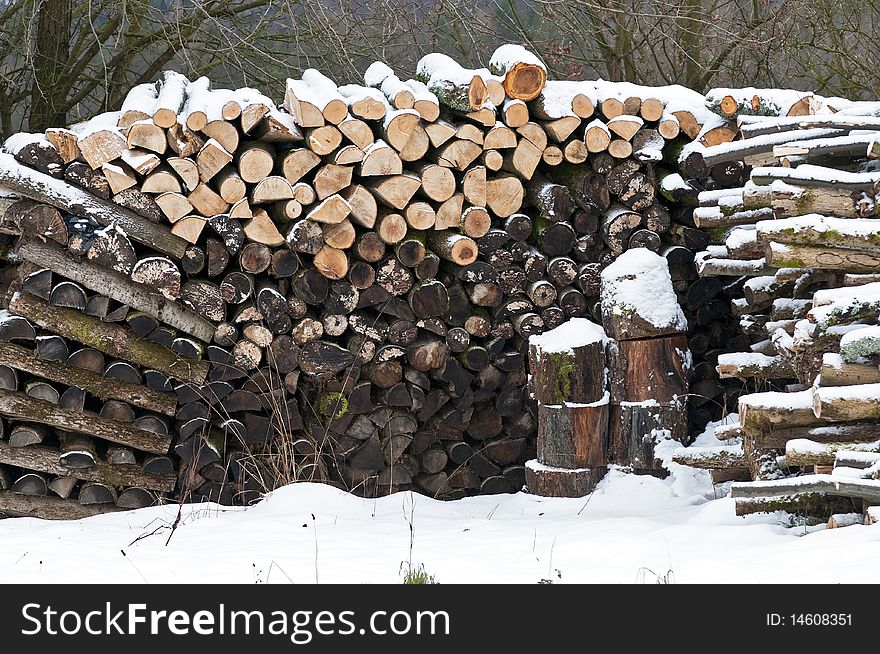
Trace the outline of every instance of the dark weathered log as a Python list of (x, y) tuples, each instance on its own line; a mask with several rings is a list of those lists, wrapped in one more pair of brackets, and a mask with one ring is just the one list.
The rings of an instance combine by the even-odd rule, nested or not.
[[(578, 334), (575, 321), (572, 325), (569, 347), (562, 351), (550, 346), (545, 350), (540, 338), (530, 342), (529, 350), (530, 366), (536, 400), (542, 405), (560, 405), (566, 402), (581, 404), (593, 403), (601, 400), (606, 393), (605, 364), (605, 344), (603, 339), (597, 337), (590, 342), (584, 342), (583, 336), (589, 337), (589, 333)], [(576, 341), (581, 336), (581, 342)]]
[(27, 260), (54, 270), (91, 290), (99, 292), (116, 300), (146, 313), (157, 316), (161, 321), (204, 341), (209, 342), (214, 332), (214, 326), (175, 303), (170, 301), (160, 292), (141, 284), (136, 284), (123, 275), (83, 260), (77, 260), (65, 252), (46, 243), (31, 240), (23, 242), (19, 247), (19, 254)]
[(0, 491), (0, 512), (12, 516), (33, 517), (51, 520), (65, 520), (78, 519), (120, 510), (114, 505), (81, 505), (76, 502), (55, 497), (46, 497), (22, 495), (9, 491)]
[(610, 461), (616, 464), (626, 466), (641, 470), (661, 470), (654, 458), (654, 444), (659, 438), (670, 437), (684, 443), (687, 437), (687, 415), (685, 399), (681, 397), (679, 401), (666, 404), (660, 404), (652, 400), (640, 403), (626, 402), (616, 405), (611, 405), (609, 421)]
[(570, 403), (558, 405), (539, 405), (538, 430), (538, 461), (546, 466), (565, 468), (603, 468), (608, 462), (607, 447), (609, 406), (607, 402), (598, 402), (591, 406), (580, 406)]
[(16, 194), (55, 206), (74, 215), (90, 217), (105, 226), (114, 221), (134, 240), (176, 259), (181, 257), (187, 245), (185, 241), (175, 236), (162, 226), (155, 224), (128, 210), (91, 195), (60, 180), (54, 180), (43, 173), (25, 168), (13, 160), (11, 155), (3, 155), (0, 177), (0, 185)]
[(54, 307), (36, 297), (20, 294), (9, 303), (11, 310), (56, 333), (94, 347), (114, 356), (161, 371), (170, 376), (197, 384), (202, 383), (207, 376), (208, 364), (204, 362), (181, 359), (162, 346), (138, 339), (128, 330), (113, 324), (99, 321), (75, 310)]
[(546, 497), (582, 497), (592, 492), (605, 473), (605, 468), (587, 469), (567, 469), (547, 467), (541, 464), (536, 460), (532, 460), (526, 463), (524, 471), (525, 477), (524, 482), (529, 493)]
[(143, 430), (137, 429), (102, 418), (83, 414), (79, 412), (62, 409), (49, 402), (29, 397), (21, 393), (0, 390), (0, 412), (11, 417), (54, 427), (63, 430), (92, 435), (114, 443), (130, 446), (140, 450), (161, 454), (167, 451), (170, 444), (170, 437), (162, 438)]
[(656, 338), (619, 341), (609, 349), (608, 364), (612, 402), (642, 402), (654, 400), (660, 403), (666, 403), (685, 398), (688, 392), (688, 382), (692, 364), (686, 335), (681, 334)]

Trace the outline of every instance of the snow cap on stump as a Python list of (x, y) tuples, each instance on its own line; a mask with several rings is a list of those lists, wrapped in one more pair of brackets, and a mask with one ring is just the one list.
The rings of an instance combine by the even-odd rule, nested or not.
[(578, 347), (598, 342), (606, 343), (608, 338), (603, 327), (585, 318), (573, 318), (553, 329), (540, 334), (529, 336), (529, 344), (538, 348), (545, 353), (552, 353), (569, 352)]
[(666, 259), (645, 248), (635, 248), (625, 252), (601, 273), (601, 304), (603, 325), (610, 336), (618, 340), (638, 339), (685, 332), (687, 328), (687, 321), (676, 297)]

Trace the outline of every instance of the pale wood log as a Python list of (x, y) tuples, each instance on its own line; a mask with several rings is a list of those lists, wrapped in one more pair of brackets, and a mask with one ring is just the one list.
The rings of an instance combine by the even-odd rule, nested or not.
[(90, 517), (110, 512), (122, 510), (114, 505), (101, 504), (97, 505), (81, 505), (74, 501), (53, 497), (46, 497), (22, 495), (6, 490), (0, 492), (0, 512), (8, 515), (22, 517), (31, 517), (49, 520), (72, 520)]
[[(312, 183), (318, 199), (321, 200), (348, 187), (351, 183), (353, 171), (352, 166), (347, 166), (332, 164), (325, 164), (318, 169)], [(290, 187), (289, 181), (286, 186)]]
[(403, 209), (408, 203), (421, 186), (421, 181), (418, 176), (411, 174), (405, 174), (386, 177), (379, 180), (365, 180), (364, 184), (380, 202), (394, 209)]
[(166, 162), (174, 171), (187, 187), (188, 190), (194, 189), (199, 184), (199, 176), (198, 169), (195, 163), (192, 159), (181, 157), (167, 157)]
[(214, 187), (222, 199), (228, 203), (233, 204), (246, 197), (247, 193), (247, 187), (245, 182), (233, 166), (227, 166), (214, 177), (213, 181)]
[(307, 147), (319, 156), (325, 156), (330, 154), (339, 147), (342, 141), (342, 133), (335, 126), (329, 125), (322, 126), (306, 130), (304, 134)]
[(186, 248), (186, 242), (174, 236), (164, 228), (149, 221), (128, 210), (97, 198), (60, 180), (56, 180), (39, 172), (27, 169), (15, 162), (11, 155), (0, 153), (0, 186), (19, 195), (52, 205), (75, 215), (87, 216), (96, 219), (101, 225), (107, 225), (114, 220), (135, 241), (145, 244), (162, 253), (178, 259)]
[(138, 182), (137, 178), (133, 171), (126, 165), (121, 163), (109, 162), (101, 166), (101, 172), (109, 184), (112, 193), (116, 194), (120, 193), (124, 190), (135, 186)]
[(452, 168), (463, 171), (481, 155), (482, 151), (482, 147), (472, 141), (460, 139), (453, 139), (431, 152), (432, 158), (443, 167)]
[(256, 209), (253, 213), (253, 217), (245, 221), (243, 225), (243, 230), (246, 237), (251, 241), (272, 247), (276, 247), (285, 243), (285, 239), (280, 233), (269, 215), (264, 209)]
[[(296, 148), (287, 152), (281, 159), (281, 168), (284, 176), (290, 184), (294, 184), (300, 180), (311, 170), (321, 163), (320, 157), (309, 149), (303, 148)], [(245, 176), (239, 167), (240, 173), (246, 181), (250, 181)], [(254, 182), (259, 181), (255, 178)]]
[(199, 173), (200, 181), (204, 183), (208, 182), (228, 164), (232, 161), (233, 157), (219, 142), (212, 138), (207, 140), (196, 156), (196, 163)]
[(450, 57), (439, 53), (432, 53), (422, 58), (418, 63), (415, 78), (425, 84), (430, 91), (436, 95), (440, 103), (461, 111), (481, 108), (488, 99), (489, 93), (483, 77), (476, 71), (464, 69)]
[(451, 261), (460, 265), (466, 265), (474, 262), (477, 258), (478, 250), (475, 242), (466, 236), (447, 231), (437, 231), (428, 234), (428, 239), (432, 251), (442, 258)]
[(378, 213), (378, 209), (375, 197), (369, 190), (358, 184), (352, 184), (340, 195), (349, 205), (351, 220), (357, 224), (368, 229), (372, 228), (375, 223)]
[(207, 223), (207, 219), (202, 216), (186, 216), (177, 220), (173, 225), (171, 229), (172, 233), (189, 243), (194, 245), (199, 242), (202, 233)]
[(229, 203), (227, 202), (208, 185), (204, 183), (199, 183), (190, 193), (187, 197), (188, 201), (197, 212), (204, 217), (209, 218), (227, 211), (229, 207)]
[(285, 177), (273, 175), (260, 180), (252, 187), (249, 198), (249, 202), (253, 205), (268, 204), (284, 200), (288, 200), (293, 198), (292, 187), (290, 183)]
[(2, 343), (0, 347), (0, 363), (7, 366), (63, 384), (84, 389), (96, 397), (106, 400), (112, 399), (121, 400), (140, 407), (172, 416), (176, 409), (176, 398), (172, 394), (161, 392), (145, 386), (137, 386), (119, 381), (96, 372), (62, 363), (45, 361), (34, 357), (31, 352), (19, 346), (9, 343)]
[(519, 211), (522, 206), (525, 192), (522, 182), (516, 177), (512, 175), (497, 175), (487, 182), (486, 205), (497, 217), (506, 218)]
[(326, 245), (314, 256), (313, 263), (316, 269), (324, 276), (330, 279), (337, 280), (344, 279), (348, 271), (348, 258), (344, 251)]
[(153, 152), (160, 155), (165, 153), (168, 145), (164, 129), (154, 124), (151, 120), (145, 119), (131, 125), (128, 129), (126, 139), (128, 148), (139, 148)]
[(162, 436), (109, 419), (60, 408), (51, 403), (16, 392), (0, 390), (0, 413), (13, 418), (46, 425), (59, 429), (90, 435), (110, 442), (128, 446), (138, 450), (164, 455), (168, 450), (171, 442), (170, 436)]
[(386, 213), (378, 218), (376, 225), (376, 233), (383, 242), (387, 244), (395, 244), (401, 241), (407, 235), (407, 223), (405, 219), (402, 215), (395, 213)]
[(240, 140), (239, 132), (236, 126), (232, 123), (224, 119), (217, 118), (208, 121), (201, 130), (205, 135), (219, 143), (227, 152), (234, 153), (238, 148)]
[(0, 440), (0, 463), (17, 466), (25, 469), (87, 481), (96, 481), (115, 486), (139, 486), (158, 491), (173, 491), (177, 480), (174, 474), (155, 474), (146, 473), (136, 464), (111, 465), (96, 459), (94, 467), (86, 468), (72, 469), (59, 464), (59, 452), (52, 448), (38, 445), (26, 448), (13, 448)]
[(352, 117), (348, 117), (340, 123), (337, 127), (344, 137), (361, 150), (365, 150), (376, 141), (373, 132), (368, 123)]
[(784, 244), (771, 241), (767, 244), (766, 257), (767, 265), (779, 268), (809, 268), (857, 273), (868, 273), (876, 271), (880, 264), (880, 253), (872, 249), (841, 248), (804, 246), (792, 243)]
[(319, 223), (324, 223), (335, 224), (343, 221), (351, 212), (351, 207), (346, 200), (336, 193), (323, 201), (310, 211), (306, 217), (308, 220)]
[(322, 225), (322, 231), (324, 243), (329, 246), (341, 250), (346, 250), (352, 246), (356, 237), (356, 232), (354, 227), (350, 221), (347, 219), (339, 223)]
[(820, 369), (820, 385), (824, 387), (832, 387), (862, 384), (875, 384), (880, 383), (880, 368), (876, 364), (866, 363), (846, 363), (838, 353), (824, 353), (822, 361), (822, 365)]
[(514, 99), (507, 99), (501, 109), (502, 120), (505, 125), (512, 128), (517, 128), (529, 122), (529, 113), (527, 105), (523, 101)]
[(837, 422), (872, 419), (880, 417), (880, 402), (878, 402), (878, 393), (880, 393), (880, 383), (860, 384), (852, 386), (822, 387), (814, 387), (813, 392), (813, 411), (817, 418), (833, 422)]
[(333, 155), (333, 163), (339, 165), (352, 165), (361, 163), (364, 158), (364, 152), (356, 145), (351, 144), (349, 145), (342, 145)]
[(78, 143), (78, 137), (74, 131), (64, 128), (48, 128), (45, 133), (47, 139), (55, 148), (61, 158), (62, 163), (66, 165), (78, 159), (81, 155)]
[(186, 100), (189, 81), (183, 75), (167, 69), (163, 74), (163, 78), (159, 83), (158, 92), (152, 115), (153, 121), (157, 126), (168, 129), (175, 124)]
[(293, 117), (274, 108), (270, 107), (262, 118), (248, 134), (268, 143), (290, 144), (304, 140), (304, 136), (294, 121)]
[(759, 481), (747, 483), (733, 483), (730, 488), (730, 496), (736, 499), (761, 499), (807, 493), (824, 493), (828, 495), (861, 499), (874, 503), (880, 502), (880, 483), (876, 480), (864, 480), (838, 477), (827, 474), (818, 474), (807, 477), (797, 477), (786, 479)]
[(522, 137), (519, 141), (515, 149), (504, 154), (504, 162), (502, 168), (519, 176), (524, 179), (530, 180), (542, 158), (543, 147), (539, 148), (528, 139)]
[(453, 196), (441, 204), (436, 213), (435, 224), (435, 229), (440, 230), (451, 228), (458, 228), (464, 207), (464, 195), (456, 192)]

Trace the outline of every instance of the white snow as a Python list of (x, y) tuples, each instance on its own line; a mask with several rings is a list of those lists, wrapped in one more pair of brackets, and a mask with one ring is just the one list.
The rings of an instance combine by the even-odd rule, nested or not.
[(757, 237), (755, 226), (750, 225), (736, 227), (732, 230), (725, 241), (725, 245), (730, 251), (756, 243)]
[(416, 68), (419, 78), (423, 79), (429, 88), (436, 84), (442, 84), (446, 82), (458, 85), (468, 85), (473, 79), (477, 71), (465, 69), (449, 56), (439, 53), (430, 53), (420, 59)]
[(70, 126), (70, 130), (77, 135), (79, 139), (83, 139), (91, 135), (101, 131), (107, 131), (119, 134), (119, 130), (117, 126), (119, 115), (119, 111), (109, 111), (95, 116), (89, 120), (75, 124)]
[(607, 342), (608, 338), (602, 326), (595, 323), (585, 318), (574, 318), (553, 329), (539, 334), (529, 336), (529, 344), (538, 347), (542, 352), (551, 353), (571, 352), (573, 348), (599, 342)]
[(338, 90), (336, 83), (316, 69), (311, 68), (303, 71), (301, 81), (308, 87), (305, 96), (299, 95), (302, 91), (298, 89), (297, 96), (298, 100), (304, 100), (312, 103), (322, 111), (331, 100), (337, 100), (344, 101)]
[(732, 96), (739, 105), (744, 105), (751, 107), (752, 100), (756, 96), (762, 100), (762, 109), (775, 112), (782, 116), (786, 115), (794, 104), (803, 98), (813, 96), (813, 92), (803, 92), (791, 89), (761, 88), (750, 87), (738, 88), (726, 88), (720, 87), (711, 89), (706, 93), (706, 101), (707, 105), (720, 102), (725, 96)]
[[(668, 193), (678, 190), (688, 191), (689, 192), (694, 190), (683, 178), (679, 173), (674, 173), (665, 176), (662, 180), (660, 185), (662, 190)], [(698, 195), (702, 196), (702, 192)]]
[[(862, 285), (818, 290), (813, 295), (813, 307), (820, 307), (842, 301), (847, 302), (857, 299), (863, 302), (877, 299), (880, 300), (880, 282), (872, 282)], [(858, 219), (847, 219), (851, 222), (858, 222)]]
[(756, 147), (771, 152), (774, 146), (786, 144), (802, 140), (813, 139), (839, 135), (841, 130), (825, 128), (809, 129), (796, 132), (773, 133), (742, 140), (737, 140), (707, 147), (703, 152), (704, 157), (708, 158), (720, 155), (731, 155), (735, 153), (750, 154)]
[(795, 168), (773, 167), (757, 167), (752, 170), (752, 178), (769, 176), (773, 178), (804, 183), (814, 182), (825, 184), (859, 184), (872, 185), (880, 182), (880, 172), (870, 173), (856, 173), (810, 164), (803, 164)]
[(381, 103), (388, 104), (384, 95), (379, 89), (370, 87), (353, 84), (348, 84), (339, 87), (338, 90), (339, 93), (349, 106), (354, 103), (365, 98), (369, 98)]
[(813, 407), (812, 396), (812, 389), (806, 389), (802, 391), (790, 392), (769, 391), (765, 392), (748, 394), (740, 396), (739, 403), (740, 407), (746, 406), (754, 408), (777, 409), (809, 409)]
[(151, 117), (154, 112), (158, 91), (155, 83), (144, 83), (135, 86), (128, 92), (120, 108), (120, 117), (129, 111), (141, 112)]
[(565, 468), (555, 467), (540, 463), (537, 459), (532, 459), (525, 462), (525, 467), (537, 471), (553, 472), (567, 474), (575, 474), (589, 471), (589, 468)]
[[(420, 564), (441, 583), (535, 583), (548, 577), (555, 583), (634, 583), (672, 572), (677, 583), (788, 583), (804, 579), (803, 570), (810, 569), (809, 582), (880, 582), (880, 569), (876, 564), (878, 527), (856, 526), (835, 530), (791, 528), (785, 513), (735, 517), (733, 500), (724, 497), (724, 485), (712, 489), (707, 472), (668, 462), (672, 474), (665, 480), (610, 470), (591, 496), (577, 499), (549, 499), (526, 494), (483, 496), (445, 503), (405, 492), (378, 499), (361, 499), (329, 486), (305, 483), (284, 487), (251, 508), (232, 508), (211, 504), (183, 505), (177, 530), (170, 531), (179, 511), (175, 504), (66, 522), (51, 522), (28, 518), (0, 521), (0, 577), (7, 583), (73, 582), (138, 583), (401, 583), (401, 561)], [(679, 444), (665, 440), (656, 447), (666, 459)], [(410, 559), (410, 522), (414, 532)]]
[(603, 310), (620, 315), (631, 310), (657, 328), (672, 328), (678, 331), (686, 331), (687, 321), (679, 304), (673, 288), (667, 262), (665, 258), (645, 248), (635, 248), (626, 251), (601, 272), (601, 299)]
[(764, 367), (768, 368), (778, 364), (783, 361), (782, 357), (778, 355), (772, 356), (759, 353), (745, 352), (739, 352), (735, 353), (723, 353), (718, 355), (718, 366), (734, 366), (738, 368), (747, 367)]
[(383, 62), (377, 61), (371, 64), (366, 70), (364, 74), (364, 83), (369, 87), (378, 88), (387, 77), (395, 75), (394, 74), (393, 70)]
[(572, 103), (575, 97), (579, 95), (585, 96), (595, 105), (597, 101), (597, 93), (595, 87), (588, 81), (573, 81), (551, 80), (546, 82), (545, 86), (540, 97), (540, 106), (549, 119), (555, 119), (574, 115), (572, 108)]
[[(597, 118), (587, 124), (585, 128), (585, 132), (595, 129), (598, 129), (605, 132), (611, 139), (611, 134), (608, 128), (606, 123), (601, 120)], [(674, 175), (669, 175), (666, 179), (673, 176)]]
[(436, 96), (428, 88), (424, 83), (414, 79), (408, 79), (404, 82), (412, 94), (416, 102), (425, 101), (430, 102), (436, 105), (439, 105), (439, 101)]
[(802, 216), (760, 221), (756, 224), (759, 236), (767, 235), (768, 238), (778, 233), (783, 232), (795, 233), (808, 231), (823, 234), (830, 232), (836, 232), (842, 235), (865, 238), (865, 245), (873, 246), (868, 237), (880, 234), (880, 221), (869, 219), (843, 218), (830, 217), (817, 214), (807, 214)]
[(3, 144), (3, 150), (14, 155), (26, 146), (32, 144), (37, 144), (43, 147), (54, 149), (54, 146), (49, 142), (44, 133), (32, 133), (20, 132), (12, 135), (5, 140)]
[(503, 75), (512, 67), (518, 63), (523, 63), (537, 66), (546, 71), (546, 68), (542, 61), (534, 54), (522, 46), (514, 44), (504, 44), (496, 49), (490, 59), (488, 67), (491, 72), (498, 75)]

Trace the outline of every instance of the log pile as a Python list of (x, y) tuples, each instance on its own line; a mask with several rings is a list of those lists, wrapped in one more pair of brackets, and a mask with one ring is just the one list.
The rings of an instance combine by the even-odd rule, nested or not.
[[(62, 458), (70, 432), (80, 434), (68, 460), (94, 464), (78, 477), (7, 451), (0, 458), (4, 494), (23, 477), (42, 476), (47, 487), (0, 502), (2, 512), (50, 515), (59, 501), (86, 507), (85, 485), (103, 483), (111, 500), (94, 506), (116, 508), (129, 487), (140, 488), (139, 503), (175, 498), (247, 503), (280, 484), (300, 479), (325, 481), (367, 496), (408, 488), (443, 498), (518, 490), (525, 480), (524, 462), (537, 454), (538, 408), (528, 391), (528, 338), (581, 316), (602, 323), (601, 272), (625, 251), (640, 247), (663, 256), (688, 323), (687, 349), (679, 331), (622, 338), (630, 349), (658, 337), (648, 351), (620, 354), (624, 377), (637, 361), (688, 349), (694, 354), (694, 392), (701, 391), (718, 349), (734, 341), (723, 287), (698, 288), (693, 255), (710, 241), (693, 217), (698, 186), (742, 184), (743, 165), (702, 163), (693, 155), (735, 138), (736, 120), (701, 95), (680, 87), (645, 88), (623, 83), (548, 81), (543, 63), (518, 45), (496, 50), (487, 69), (467, 69), (442, 54), (426, 55), (408, 80), (378, 61), (366, 70), (362, 84), (339, 85), (313, 68), (286, 82), (281, 105), (254, 89), (224, 90), (167, 70), (159, 82), (132, 88), (121, 108), (77, 125), (11, 137), (0, 155), (1, 233), (7, 235), (7, 308), (0, 341), (26, 350), (7, 367), (20, 378), (8, 390), (20, 404), (0, 410), (10, 428), (39, 424), (43, 436), (25, 447), (47, 447), (47, 461)], [(117, 451), (93, 424), (70, 428), (67, 413), (42, 422), (20, 407), (29, 383), (51, 385), (61, 399), (72, 388), (86, 392), (81, 414), (170, 439), (161, 453), (129, 443), (126, 464), (145, 474), (173, 475), (177, 484), (124, 483), (104, 470)], [(124, 397), (109, 396), (96, 379), (53, 378), (42, 359), (67, 372), (84, 367), (104, 379), (113, 371), (134, 388)], [(713, 402), (689, 411), (691, 431), (720, 411)], [(149, 391), (174, 401), (168, 412), (134, 402)], [(611, 403), (611, 431), (623, 429), (628, 398)], [(814, 108), (801, 97), (783, 112), (798, 116)], [(671, 403), (686, 382), (676, 378), (662, 402)], [(58, 477), (71, 487), (63, 497), (51, 487)], [(680, 160), (699, 174), (673, 173)], [(632, 467), (652, 470), (646, 457)]]
[(740, 480), (730, 488), (740, 514), (784, 510), (827, 521), (832, 514), (855, 512), (868, 516), (870, 506), (880, 504), (880, 371), (878, 281), (880, 277), (880, 229), (875, 202), (880, 183), (876, 160), (880, 152), (880, 107), (875, 103), (851, 103), (838, 111), (794, 118), (739, 117), (742, 139), (727, 145), (694, 150), (707, 164), (734, 159), (751, 168), (748, 181), (740, 188), (700, 193), (693, 218), (698, 226), (717, 230), (716, 242), (695, 257), (701, 280), (721, 279), (742, 292), (731, 301), (731, 311), (750, 340), (746, 351), (717, 356), (717, 371), (722, 378), (742, 380), (767, 390), (738, 397), (738, 422), (715, 432), (729, 446), (680, 451), (675, 460), (711, 470), (714, 481)]

